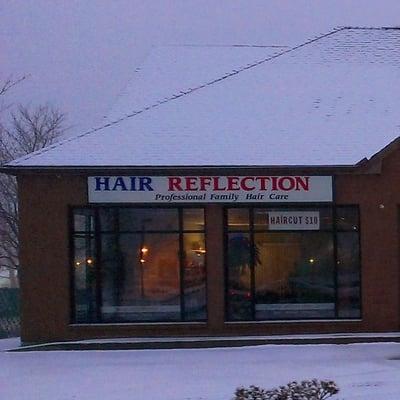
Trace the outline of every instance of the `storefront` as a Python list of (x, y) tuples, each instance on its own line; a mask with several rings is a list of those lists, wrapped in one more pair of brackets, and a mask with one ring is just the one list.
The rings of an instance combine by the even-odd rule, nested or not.
[[(360, 318), (359, 206), (338, 206), (333, 203), (331, 176), (97, 176), (88, 178), (88, 207), (71, 207), (72, 220), (73, 266), (72, 270), (73, 310), (72, 323), (89, 323), (192, 322), (207, 321), (207, 278), (206, 204), (223, 204), (218, 207), (222, 213), (223, 237), (215, 238), (220, 244), (223, 260), (225, 283), (219, 286), (225, 297), (225, 321), (272, 321), (279, 320)], [(207, 220), (212, 229), (213, 221)]]
[(400, 153), (398, 136), (399, 72), (399, 29), (338, 29), (296, 47), (282, 49), (258, 47), (170, 47), (156, 51), (120, 97), (106, 124), (10, 163), (2, 171), (17, 176), (19, 190), (21, 287), (22, 295), (22, 339), (25, 343), (79, 339), (147, 336), (250, 335), (399, 331), (400, 325), (399, 222)]
[(319, 175), (315, 168), (280, 173), (276, 171), (243, 169), (243, 174), (231, 175), (228, 170), (200, 169), (188, 171), (176, 170), (156, 175), (154, 169), (147, 174), (142, 170), (135, 174), (114, 170), (102, 174), (86, 170), (35, 171), (29, 168), (16, 171), (20, 188), (22, 288), (22, 335), (24, 343), (89, 338), (186, 335), (259, 335), (288, 333), (385, 332), (399, 330), (398, 206), (400, 199), (394, 188), (399, 184), (400, 166), (397, 147), (395, 142), (390, 152), (386, 151), (369, 162), (352, 168), (327, 168)]
[[(297, 206), (224, 206), (224, 260), (226, 279), (224, 291), (226, 300), (226, 321), (263, 321), (274, 320), (360, 318), (360, 275), (358, 206), (307, 205), (303, 203)], [(101, 206), (72, 209), (74, 266), (73, 270), (74, 306), (73, 322), (81, 323), (106, 322), (122, 323), (184, 321), (207, 321), (205, 213), (204, 208), (189, 206), (185, 207)]]

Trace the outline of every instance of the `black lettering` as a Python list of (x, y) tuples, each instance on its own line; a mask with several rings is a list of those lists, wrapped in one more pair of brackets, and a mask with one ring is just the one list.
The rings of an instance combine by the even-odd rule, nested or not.
[(152, 191), (154, 190), (150, 185), (152, 181), (150, 177), (140, 177), (139, 180), (139, 191)]
[[(102, 191), (100, 190), (108, 191), (110, 190), (109, 185), (109, 177), (95, 177), (96, 186), (95, 187), (95, 191)], [(104, 189), (100, 188), (104, 185)]]

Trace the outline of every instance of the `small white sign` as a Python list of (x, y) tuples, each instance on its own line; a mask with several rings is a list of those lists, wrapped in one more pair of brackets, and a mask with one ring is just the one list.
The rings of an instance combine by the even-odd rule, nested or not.
[(320, 230), (320, 213), (317, 211), (269, 211), (267, 214), (267, 225), (269, 230)]

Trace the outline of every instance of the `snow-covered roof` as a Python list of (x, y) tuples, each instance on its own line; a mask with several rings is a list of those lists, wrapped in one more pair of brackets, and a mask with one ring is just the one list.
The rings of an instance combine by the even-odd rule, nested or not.
[(172, 46), (155, 50), (142, 69), (136, 71), (134, 77), (117, 101), (105, 125), (59, 143), (10, 163), (14, 167), (71, 167), (224, 166), (277, 166), (354, 165), (365, 157), (369, 158), (400, 135), (400, 29), (340, 28), (292, 48), (268, 46), (264, 47), (240, 46)]

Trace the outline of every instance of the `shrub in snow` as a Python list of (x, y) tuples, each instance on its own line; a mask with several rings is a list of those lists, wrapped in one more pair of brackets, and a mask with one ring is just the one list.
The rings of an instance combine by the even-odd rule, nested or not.
[(340, 391), (334, 381), (321, 381), (316, 379), (299, 382), (295, 381), (275, 389), (267, 390), (253, 385), (247, 388), (241, 387), (236, 389), (234, 400), (324, 400), (338, 393)]

